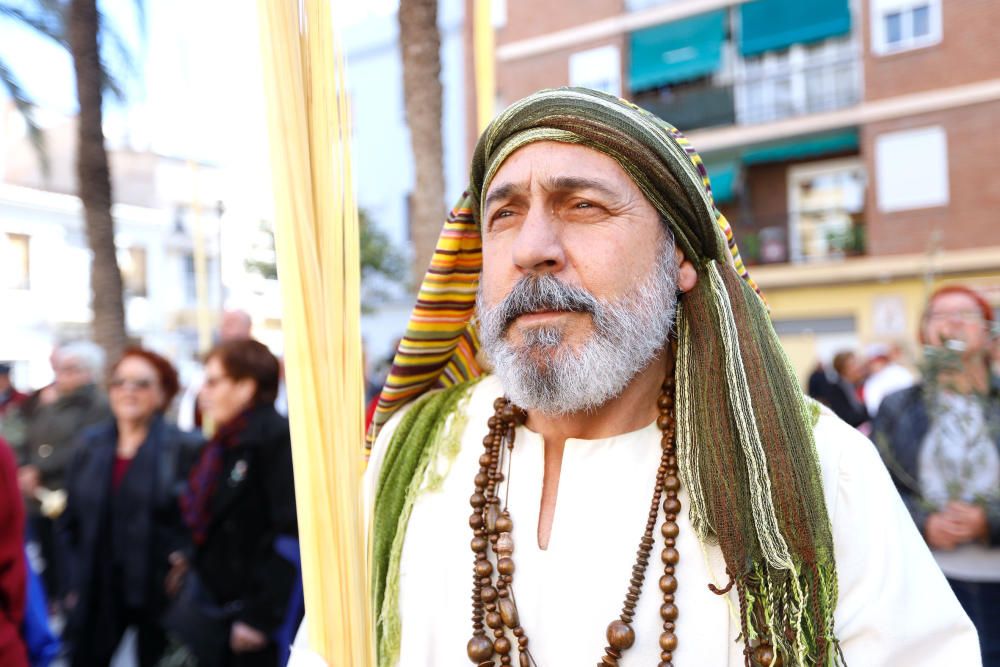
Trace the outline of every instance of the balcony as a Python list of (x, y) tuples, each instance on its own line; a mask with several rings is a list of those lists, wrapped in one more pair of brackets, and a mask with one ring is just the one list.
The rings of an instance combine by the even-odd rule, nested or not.
[(709, 79), (665, 87), (656, 90), (636, 94), (634, 98), (637, 104), (683, 131), (709, 127), (733, 125), (736, 121), (733, 86), (729, 85), (715, 85)]
[(796, 45), (782, 52), (770, 52), (762, 56), (742, 59), (736, 65), (734, 90), (737, 122), (741, 124), (755, 124), (778, 121), (788, 118), (831, 111), (853, 106), (861, 102), (861, 61), (852, 41), (848, 39), (835, 39), (812, 45)]
[(792, 214), (787, 218), (772, 218), (761, 220), (751, 220), (735, 224), (734, 230), (744, 261), (749, 265), (792, 263), (805, 263), (836, 260), (859, 256), (866, 254), (865, 226), (862, 214), (841, 208), (804, 211)]

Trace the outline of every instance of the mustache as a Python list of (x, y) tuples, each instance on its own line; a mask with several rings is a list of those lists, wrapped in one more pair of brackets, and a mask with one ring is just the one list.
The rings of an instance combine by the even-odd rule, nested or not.
[(527, 275), (521, 278), (507, 296), (498, 304), (489, 310), (489, 318), (501, 334), (506, 331), (516, 318), (523, 315), (541, 311), (557, 311), (596, 314), (601, 305), (597, 298), (583, 288), (572, 286), (562, 282), (549, 273), (541, 275)]

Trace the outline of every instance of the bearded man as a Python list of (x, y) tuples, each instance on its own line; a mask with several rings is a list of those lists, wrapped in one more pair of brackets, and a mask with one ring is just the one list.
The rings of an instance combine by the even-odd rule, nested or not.
[(476, 145), (469, 191), (448, 220), (375, 416), (366, 498), (370, 514), (371, 569), (379, 665), (733, 665), (979, 665), (975, 631), (914, 528), (872, 445), (831, 413), (804, 399), (753, 284), (744, 270), (728, 224), (714, 206), (703, 162), (677, 130), (626, 101), (584, 89), (545, 90), (514, 104), (495, 119)]

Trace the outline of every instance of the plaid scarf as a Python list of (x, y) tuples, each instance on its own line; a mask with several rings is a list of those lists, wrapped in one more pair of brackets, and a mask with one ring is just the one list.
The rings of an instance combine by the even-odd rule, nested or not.
[(191, 531), (195, 544), (200, 545), (204, 543), (211, 518), (210, 502), (214, 495), (222, 469), (224, 452), (237, 444), (238, 437), (246, 428), (249, 409), (221, 427), (210, 441), (206, 444), (198, 461), (191, 472), (187, 489), (180, 499), (180, 506), (185, 523)]
[[(490, 181), (507, 157), (530, 142), (551, 141), (583, 145), (615, 158), (668, 224), (676, 242), (699, 273), (696, 286), (681, 296), (677, 319), (678, 344), (676, 405), (678, 461), (682, 480), (690, 494), (690, 520), (702, 543), (719, 544), (739, 599), (742, 637), (748, 662), (758, 639), (768, 639), (785, 664), (832, 666), (843, 662), (832, 623), (838, 595), (832, 536), (813, 433), (814, 419), (770, 321), (767, 307), (745, 269), (728, 222), (715, 206), (707, 173), (700, 156), (676, 128), (625, 100), (585, 88), (543, 90), (515, 103), (498, 115), (479, 139), (472, 161), (470, 186), (447, 219), (405, 335), (400, 344), (368, 434), (368, 445), (396, 410), (432, 389), (456, 387), (483, 374), (476, 355), (479, 349), (474, 310), (482, 263), (481, 206)], [(387, 457), (376, 490), (374, 575), (391, 581), (398, 532), (405, 531), (401, 503), (379, 503), (379, 495), (400, 484), (396, 462), (412, 456)], [(394, 432), (389, 451), (422, 450), (429, 429), (414, 415)], [(436, 402), (426, 400), (412, 411), (431, 414), (430, 422), (447, 419), (447, 411), (422, 409)], [(379, 616), (393, 612), (374, 600)], [(374, 591), (392, 589), (376, 579)]]

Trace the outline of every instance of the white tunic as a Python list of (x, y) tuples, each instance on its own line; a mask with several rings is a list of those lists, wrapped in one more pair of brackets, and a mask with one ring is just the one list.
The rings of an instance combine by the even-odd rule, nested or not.
[[(531, 652), (539, 667), (594, 665), (604, 653), (606, 626), (619, 615), (650, 504), (660, 455), (659, 432), (654, 423), (638, 431), (600, 440), (569, 439), (566, 443), (550, 540), (546, 551), (537, 546), (537, 532), (543, 473), (542, 437), (519, 427), (512, 457), (508, 506), (514, 522), (514, 593)], [(833, 526), (840, 594), (834, 623), (849, 666), (981, 665), (975, 630), (955, 598), (913, 524), (872, 444), (829, 412), (824, 412), (815, 430), (826, 500)], [(477, 384), (467, 406), (468, 420), (461, 448), (440, 490), (423, 492), (415, 503), (404, 543), (400, 575), (401, 667), (471, 665), (465, 651), (471, 632), (472, 554), (469, 500), (494, 399), (504, 392), (492, 376)], [(677, 570), (678, 644), (673, 663), (679, 666), (743, 666), (735, 592), (720, 597), (707, 589), (710, 582), (721, 588), (727, 581), (721, 550), (697, 541), (684, 509), (678, 519), (680, 560)], [(659, 660), (660, 608), (660, 513), (651, 557), (633, 625), (637, 639), (619, 663), (625, 667), (656, 665)], [(383, 431), (374, 449), (366, 481), (366, 495), (369, 500), (396, 417)], [(682, 487), (680, 502), (687, 509), (687, 495)]]

